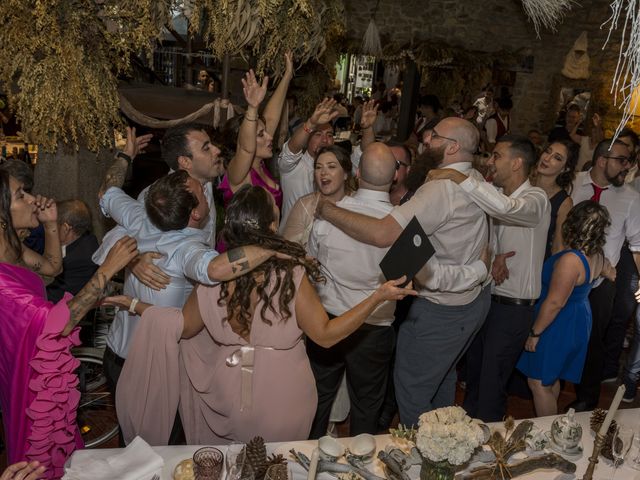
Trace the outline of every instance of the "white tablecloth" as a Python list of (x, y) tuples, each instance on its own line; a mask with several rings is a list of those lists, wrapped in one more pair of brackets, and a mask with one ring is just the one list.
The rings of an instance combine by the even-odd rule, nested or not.
[[(165, 465), (159, 473), (161, 480), (171, 480), (173, 470), (178, 463), (187, 458), (191, 458), (193, 454), (200, 446), (161, 446), (152, 448), (164, 459)], [(581, 423), (583, 430), (582, 444), (584, 452), (581, 458), (572, 460), (577, 466), (575, 478), (581, 479), (588, 465), (588, 460), (592, 452), (594, 435), (590, 432), (589, 421), (590, 413), (578, 413), (575, 418)], [(267, 445), (268, 453), (282, 453), (285, 457), (290, 459), (289, 449), (293, 448), (310, 456), (313, 449), (318, 443), (313, 441), (300, 441), (298, 442), (272, 443)], [(617, 412), (615, 418), (619, 424), (633, 428), (636, 432), (640, 430), (640, 409), (625, 409)], [(120, 449), (98, 449), (94, 450), (79, 450), (74, 453), (70, 461), (71, 465), (88, 456), (94, 458), (105, 458), (118, 453)], [(615, 480), (640, 480), (640, 472), (627, 466), (631, 458), (615, 473)], [(561, 473), (554, 470), (539, 470), (528, 475), (517, 478), (532, 480), (555, 480)], [(601, 458), (595, 470), (594, 479), (611, 479), (613, 474), (613, 467)], [(536, 425), (545, 431), (549, 430), (554, 417), (542, 417), (534, 419)], [(389, 435), (378, 435), (376, 438), (378, 451), (384, 449), (386, 445), (393, 441)], [(306, 472), (301, 466), (294, 464), (292, 470), (296, 479), (306, 479)], [(384, 477), (382, 470), (382, 463), (377, 459), (368, 466), (377, 475)], [(415, 466), (410, 472), (411, 478), (419, 478), (419, 472)], [(351, 439), (347, 438), (337, 439), (348, 447)], [(318, 475), (318, 479), (330, 479), (335, 478), (326, 474)], [(637, 449), (633, 447), (630, 456), (637, 454)], [(499, 428), (502, 424), (491, 424), (492, 428)], [(220, 450), (225, 451), (225, 446), (219, 446)]]

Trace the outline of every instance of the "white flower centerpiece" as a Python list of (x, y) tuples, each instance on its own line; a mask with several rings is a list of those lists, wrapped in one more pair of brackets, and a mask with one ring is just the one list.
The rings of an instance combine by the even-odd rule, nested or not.
[(486, 433), (481, 426), (467, 415), (465, 410), (457, 406), (440, 408), (423, 414), (419, 417), (418, 431), (414, 430), (415, 438), (409, 438), (414, 435), (407, 435), (410, 431), (403, 428), (391, 434), (413, 440), (423, 459), (423, 463), (420, 476), (421, 480), (448, 480), (454, 478), (456, 468), (468, 462), (475, 450), (486, 441)]

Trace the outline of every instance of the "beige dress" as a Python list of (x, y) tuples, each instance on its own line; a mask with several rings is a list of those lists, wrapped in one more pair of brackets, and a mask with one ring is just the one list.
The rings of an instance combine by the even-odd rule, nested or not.
[[(127, 442), (139, 435), (152, 445), (166, 444), (173, 421), (172, 410), (179, 408), (188, 444), (219, 444), (237, 440), (246, 442), (258, 435), (271, 442), (307, 439), (318, 401), (315, 383), (295, 315), (296, 294), (290, 305), (291, 317), (285, 322), (268, 309), (265, 315), (272, 325), (263, 322), (260, 316), (261, 302), (256, 305), (248, 343), (233, 331), (225, 320), (227, 308), (218, 306), (219, 287), (198, 286), (197, 292), (200, 311), (206, 328), (192, 339), (177, 341), (183, 328), (180, 310), (156, 307), (147, 309), (135, 333), (132, 347), (117, 387), (117, 406), (119, 419)], [(304, 270), (299, 266), (293, 274), (297, 292)], [(277, 295), (273, 305), (279, 305)]]

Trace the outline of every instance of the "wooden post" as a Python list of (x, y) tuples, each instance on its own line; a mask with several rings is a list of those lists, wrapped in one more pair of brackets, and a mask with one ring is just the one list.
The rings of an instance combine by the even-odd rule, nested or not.
[(407, 140), (413, 129), (415, 122), (415, 118), (420, 82), (420, 73), (416, 63), (412, 60), (407, 60), (406, 65), (405, 74), (403, 80), (403, 86), (399, 116), (398, 121), (397, 131), (395, 139), (398, 141), (403, 142)]

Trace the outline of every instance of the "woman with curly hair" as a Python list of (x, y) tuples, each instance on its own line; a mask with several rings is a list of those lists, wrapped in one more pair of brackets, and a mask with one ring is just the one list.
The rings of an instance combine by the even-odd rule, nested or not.
[(570, 195), (579, 153), (579, 146), (572, 141), (568, 140), (558, 140), (548, 145), (541, 155), (531, 179), (532, 185), (542, 188), (548, 196), (551, 206), (551, 219), (549, 227), (545, 252), (545, 260), (555, 253), (563, 249), (561, 228), (567, 215), (573, 205)]
[[(233, 280), (211, 287), (200, 285), (193, 293), (182, 310), (156, 307), (139, 303), (132, 306), (142, 316), (118, 385), (117, 402), (118, 417), (127, 442), (139, 435), (153, 445), (166, 444), (174, 417), (165, 414), (179, 408), (188, 444), (224, 444), (234, 440), (247, 441), (259, 434), (267, 441), (303, 440), (308, 437), (317, 404), (316, 386), (303, 341), (304, 334), (322, 346), (331, 346), (355, 331), (380, 303), (389, 300), (397, 300), (415, 291), (396, 287), (401, 281), (391, 281), (382, 285), (375, 293), (346, 313), (330, 321), (311, 282), (323, 281), (317, 264), (307, 258), (304, 248), (277, 235), (277, 210), (271, 195), (261, 187), (243, 186), (235, 194), (229, 205), (222, 235), (236, 268), (243, 268), (242, 249), (251, 244), (278, 252), (275, 256), (250, 272)], [(131, 298), (113, 297), (113, 303), (131, 309)]]
[(517, 366), (528, 378), (529, 385), (533, 393), (535, 410), (538, 416), (556, 415), (560, 387), (559, 379), (580, 383), (591, 329), (591, 310), (588, 297), (594, 281), (600, 276), (615, 277), (615, 271), (604, 256), (605, 230), (611, 224), (607, 210), (596, 202), (589, 200), (578, 204), (570, 210), (562, 227), (562, 235), (567, 249), (553, 255), (545, 261), (542, 273), (542, 293), (536, 305), (536, 318)]

